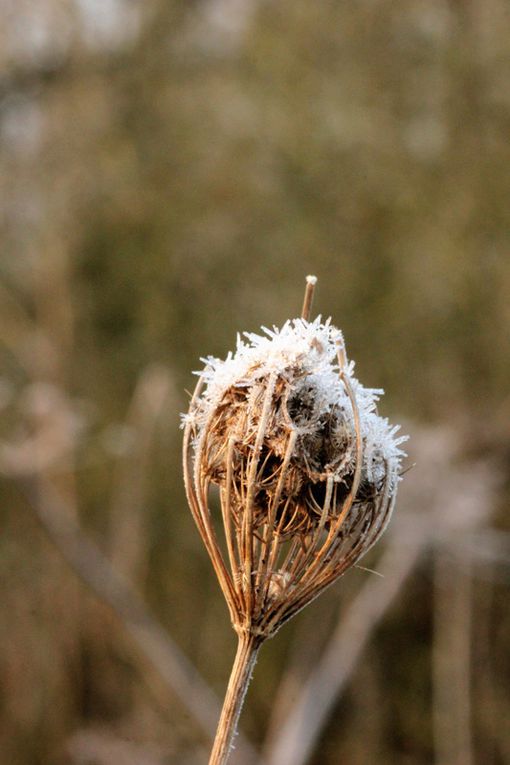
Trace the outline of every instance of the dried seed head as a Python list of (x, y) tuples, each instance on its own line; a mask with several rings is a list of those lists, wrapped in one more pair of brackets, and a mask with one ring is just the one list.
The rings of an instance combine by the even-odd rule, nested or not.
[[(402, 437), (397, 437), (398, 430), (377, 414), (376, 403), (383, 391), (365, 388), (353, 377), (354, 363), (347, 363), (341, 331), (319, 317), (313, 323), (301, 318), (286, 323), (282, 329), (264, 330), (265, 335), (245, 334), (245, 342), (238, 337), (237, 350), (223, 361), (208, 357), (189, 411), (185, 418), (185, 471), (189, 502), (229, 603), (235, 627), (268, 636), (359, 559), (379, 537), (389, 520), (399, 479)], [(208, 497), (211, 485), (219, 487), (224, 544), (220, 543)]]

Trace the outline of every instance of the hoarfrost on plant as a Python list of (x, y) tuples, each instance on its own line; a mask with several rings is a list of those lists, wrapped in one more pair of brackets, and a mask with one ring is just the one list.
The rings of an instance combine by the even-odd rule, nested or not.
[[(366, 388), (354, 377), (354, 363), (346, 360), (343, 336), (340, 330), (333, 326), (330, 319), (323, 321), (319, 315), (312, 323), (301, 318), (288, 321), (280, 328), (262, 328), (263, 334), (247, 333), (237, 336), (236, 353), (229, 352), (225, 360), (209, 357), (203, 359), (205, 370), (195, 373), (203, 376), (204, 388), (193, 410), (183, 418), (185, 423), (193, 419), (198, 436), (227, 391), (231, 388), (250, 387), (259, 380), (274, 375), (292, 381), (292, 400), (301, 402), (301, 414), (294, 419), (293, 426), (302, 438), (316, 430), (334, 410), (342, 416), (336, 416), (337, 430), (334, 436), (340, 447), (343, 436), (346, 444), (354, 431), (354, 416), (348, 392), (339, 379), (340, 371), (349, 380), (357, 405), (362, 443), (362, 478), (376, 485), (389, 478), (390, 491), (394, 490), (399, 479), (400, 463), (405, 454), (400, 447), (407, 437), (397, 435), (401, 426), (391, 426), (387, 420), (377, 414), (377, 403), (384, 391), (380, 389)], [(355, 461), (355, 454), (346, 455), (351, 468)], [(334, 479), (341, 482), (343, 474), (340, 470)], [(339, 349), (343, 368), (340, 370)], [(338, 427), (339, 422), (343, 424), (344, 432)]]

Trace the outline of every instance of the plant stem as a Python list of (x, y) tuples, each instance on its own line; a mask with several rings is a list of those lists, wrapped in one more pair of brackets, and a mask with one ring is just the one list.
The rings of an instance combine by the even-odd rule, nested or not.
[(230, 677), (212, 751), (208, 765), (226, 765), (232, 746), (232, 742), (236, 732), (238, 720), (255, 663), (261, 642), (260, 637), (255, 637), (248, 633), (240, 633), (237, 650)]
[(302, 311), (301, 318), (309, 321), (310, 317), (311, 309), (315, 287), (318, 278), (312, 275), (308, 275), (306, 278), (306, 284), (305, 293)]

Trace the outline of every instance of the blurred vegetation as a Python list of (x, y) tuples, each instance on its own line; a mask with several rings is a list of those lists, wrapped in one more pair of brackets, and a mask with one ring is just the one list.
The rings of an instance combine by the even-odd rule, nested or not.
[[(4, 0), (0, 8), (0, 363), (2, 533), (0, 537), (0, 765), (203, 762), (208, 742), (176, 701), (155, 695), (114, 618), (74, 577), (42, 532), (16, 482), (28, 468), (67, 497), (82, 523), (108, 555), (116, 548), (118, 497), (143, 458), (145, 470), (133, 576), (151, 609), (219, 694), (225, 686), (234, 647), (226, 610), (187, 509), (181, 484), (179, 422), (201, 355), (223, 355), (234, 345), (236, 332), (280, 323), (299, 313), (305, 273), (319, 276), (315, 308), (341, 326), (361, 381), (388, 391), (380, 410), (397, 421), (446, 425), (459, 434), (462, 456), (490, 455), (507, 471), (509, 459), (510, 379), (510, 15), (507, 0), (358, 0), (354, 3), (250, 0), (109, 0), (103, 4), (90, 0)], [(434, 761), (430, 677), (433, 607), (430, 558), (410, 580), (364, 656), (321, 739), (314, 764), (396, 763), (420, 765)], [(485, 615), (475, 630), (486, 650), (474, 649), (474, 763), (510, 763), (510, 738), (499, 730), (510, 713), (508, 566), (475, 579), (472, 598)], [(314, 631), (314, 651), (324, 643), (337, 613), (368, 574), (353, 572), (277, 637), (262, 655), (242, 723), (254, 742), (262, 741), (283, 663)], [(165, 404), (143, 454), (139, 454), (139, 421), (128, 419), (133, 395), (145, 372), (162, 369), (170, 381)], [(89, 755), (68, 743), (77, 732), (99, 729), (113, 755)], [(493, 528), (510, 529), (505, 485), (497, 497)], [(113, 739), (147, 747), (132, 754), (113, 748)]]

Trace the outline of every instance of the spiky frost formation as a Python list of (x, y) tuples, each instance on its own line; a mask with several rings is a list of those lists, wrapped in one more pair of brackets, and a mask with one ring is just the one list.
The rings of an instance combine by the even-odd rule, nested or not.
[[(376, 404), (383, 391), (365, 388), (354, 376), (354, 363), (347, 363), (341, 331), (319, 317), (313, 322), (299, 319), (287, 322), (282, 329), (264, 330), (264, 335), (248, 334), (238, 339), (236, 352), (223, 360), (208, 358), (188, 414), (184, 418), (188, 496), (196, 520), (208, 547), (236, 621), (247, 629), (258, 629), (269, 634), (364, 554), (384, 530), (390, 516), (397, 487), (404, 437), (376, 412)], [(219, 486), (226, 551), (217, 542), (207, 498), (210, 483)], [(227, 551), (231, 574), (223, 561)]]

